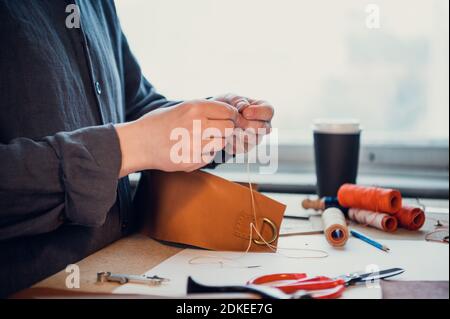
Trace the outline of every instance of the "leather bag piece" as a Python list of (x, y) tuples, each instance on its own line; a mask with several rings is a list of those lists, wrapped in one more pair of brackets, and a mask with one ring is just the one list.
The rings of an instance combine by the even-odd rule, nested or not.
[[(250, 224), (254, 219), (250, 189), (246, 187), (205, 172), (199, 171), (188, 173), (181, 172), (169, 173), (158, 171), (144, 172), (135, 199), (136, 206), (143, 218), (144, 233), (155, 239), (168, 242), (179, 243), (212, 250), (231, 251), (245, 251), (249, 245), (250, 237)], [(255, 191), (254, 196), (258, 230), (266, 241), (277, 246), (280, 226), (286, 206)], [(273, 252), (253, 230), (250, 252)]]

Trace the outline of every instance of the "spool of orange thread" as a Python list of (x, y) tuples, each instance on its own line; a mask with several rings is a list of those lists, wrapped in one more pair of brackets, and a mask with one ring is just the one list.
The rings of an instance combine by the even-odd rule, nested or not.
[(409, 230), (416, 231), (420, 229), (424, 224), (426, 219), (425, 214), (423, 210), (417, 207), (410, 207), (406, 206), (401, 208), (399, 212), (395, 214), (395, 218), (396, 217), (400, 226), (401, 227)]
[(394, 214), (400, 210), (402, 206), (402, 198), (401, 194), (398, 190), (390, 189), (386, 189), (375, 187), (365, 187), (352, 184), (343, 184), (338, 191), (338, 200), (340, 205), (347, 208), (357, 208), (370, 211)]

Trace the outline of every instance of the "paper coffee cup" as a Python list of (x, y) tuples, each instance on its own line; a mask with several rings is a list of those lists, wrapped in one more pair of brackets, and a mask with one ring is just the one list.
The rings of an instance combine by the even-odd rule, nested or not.
[(356, 183), (357, 179), (360, 145), (361, 126), (359, 121), (355, 119), (319, 119), (315, 121), (313, 126), (316, 174), (317, 180), (317, 192), (320, 197), (331, 196), (336, 196), (340, 186), (346, 183)]

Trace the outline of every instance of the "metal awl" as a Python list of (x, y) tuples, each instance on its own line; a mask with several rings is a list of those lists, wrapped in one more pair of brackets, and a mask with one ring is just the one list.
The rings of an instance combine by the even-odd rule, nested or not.
[(130, 282), (145, 284), (153, 286), (158, 286), (166, 282), (170, 281), (169, 279), (160, 277), (155, 275), (154, 276), (138, 275), (118, 274), (114, 274), (110, 272), (97, 272), (97, 282), (116, 282), (120, 284), (132, 283)]

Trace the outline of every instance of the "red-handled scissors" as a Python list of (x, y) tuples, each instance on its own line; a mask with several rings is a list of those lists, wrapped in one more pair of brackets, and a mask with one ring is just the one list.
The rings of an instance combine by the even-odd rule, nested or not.
[(405, 271), (400, 268), (394, 268), (377, 272), (361, 273), (356, 273), (342, 276), (332, 279), (332, 278), (320, 276), (316, 277), (308, 277), (305, 273), (295, 274), (278, 274), (262, 276), (252, 280), (245, 285), (228, 285), (222, 286), (201, 284), (189, 276), (187, 283), (187, 294), (217, 293), (250, 293), (258, 295), (262, 298), (283, 299), (337, 298), (341, 296), (347, 286), (353, 285), (358, 283), (371, 282), (376, 280), (383, 279), (398, 275)]
[(398, 268), (394, 268), (392, 269), (384, 270), (379, 272), (363, 273), (358, 273), (331, 278), (323, 276), (309, 277), (304, 273), (285, 273), (265, 275), (254, 279), (248, 282), (249, 285), (268, 285), (272, 287), (277, 288), (287, 294), (293, 294), (300, 291), (307, 292), (313, 299), (332, 299), (341, 297), (346, 288), (347, 287), (358, 283), (371, 282), (379, 279), (383, 279), (401, 274), (405, 270)]

